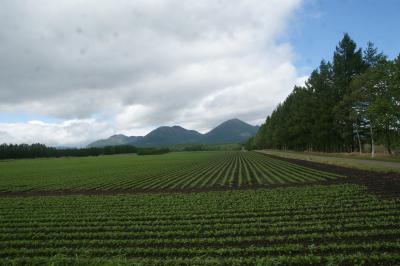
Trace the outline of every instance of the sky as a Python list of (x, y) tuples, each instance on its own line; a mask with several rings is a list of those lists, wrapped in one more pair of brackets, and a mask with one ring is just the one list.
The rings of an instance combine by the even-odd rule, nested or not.
[(399, 54), (400, 0), (342, 0), (335, 1), (323, 0), (146, 0), (80, 0), (1, 0), (0, 5), (0, 143), (42, 143), (52, 146), (83, 146), (97, 139), (120, 133), (128, 135), (143, 135), (161, 125), (180, 125), (186, 128), (205, 132), (224, 121), (236, 117), (254, 125), (259, 125), (292, 90), (294, 85), (302, 85), (322, 59), (331, 60), (335, 47), (346, 31), (363, 48), (369, 40), (392, 59)]

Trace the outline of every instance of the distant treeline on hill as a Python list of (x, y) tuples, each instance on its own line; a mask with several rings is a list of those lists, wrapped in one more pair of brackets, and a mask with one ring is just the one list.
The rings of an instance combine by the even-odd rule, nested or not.
[(83, 148), (59, 149), (52, 147), (48, 147), (42, 144), (0, 144), (0, 159), (10, 159), (33, 158), (58, 157), (79, 157), (88, 156), (111, 155), (115, 154), (136, 153), (139, 155), (161, 154), (169, 152), (169, 149), (138, 148), (130, 145), (126, 145), (108, 146), (100, 148)]
[(234, 143), (232, 144), (216, 144), (212, 145), (202, 144), (191, 144), (180, 146), (172, 147), (178, 151), (227, 151), (240, 150), (242, 147), (242, 145)]
[(367, 47), (363, 52), (346, 33), (334, 52), (332, 62), (322, 61), (317, 69), (313, 71), (304, 86), (295, 86), (294, 90), (283, 103), (279, 104), (258, 131), (257, 135), (249, 140), (246, 145), (248, 149), (261, 149), (266, 148), (300, 150), (310, 150), (326, 152), (333, 152), (374, 151), (374, 144), (384, 145), (390, 155), (395, 148), (400, 146), (400, 54), (395, 60), (390, 60), (382, 53), (377, 50), (372, 43), (368, 43)]

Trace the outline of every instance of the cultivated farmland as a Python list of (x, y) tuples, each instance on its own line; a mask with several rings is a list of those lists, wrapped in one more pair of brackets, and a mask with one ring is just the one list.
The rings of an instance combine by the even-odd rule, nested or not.
[(121, 264), (145, 263), (149, 265), (164, 264), (179, 265), (208, 264), (243, 265), (248, 264), (335, 264), (339, 263), (354, 264), (367, 263), (372, 264), (385, 263), (390, 265), (400, 262), (400, 199), (382, 199), (369, 193), (362, 187), (355, 185), (322, 186), (216, 192), (129, 195), (4, 198), (0, 198), (0, 263), (16, 263), (39, 264), (47, 262), (62, 263), (98, 264), (102, 263)]
[(110, 156), (86, 158), (73, 158), (22, 160), (18, 160), (0, 163), (0, 192), (21, 192), (62, 191), (66, 192), (93, 191), (121, 191), (125, 190), (144, 191), (192, 190), (208, 188), (227, 188), (259, 186), (264, 186), (268, 187), (304, 183), (305, 184), (326, 181), (341, 177), (333, 174), (304, 167), (276, 159), (254, 152), (183, 152), (157, 156)]
[(253, 152), (182, 152), (153, 156), (120, 156), (0, 161), (0, 264), (55, 265), (221, 265), (300, 265), (308, 264), (387, 265), (400, 265), (400, 200), (395, 182), (399, 179), (397, 175), (379, 175), (352, 169), (347, 177), (345, 169), (289, 159), (281, 159)]

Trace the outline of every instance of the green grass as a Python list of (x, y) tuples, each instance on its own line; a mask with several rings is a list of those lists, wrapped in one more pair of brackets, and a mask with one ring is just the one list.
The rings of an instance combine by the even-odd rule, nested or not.
[(0, 162), (0, 191), (4, 192), (33, 191), (45, 191), (66, 190), (71, 191), (94, 190), (106, 191), (123, 190), (169, 190), (232, 187), (265, 186), (273, 186), (286, 184), (309, 183), (338, 178), (336, 175), (306, 168), (259, 154), (255, 152), (245, 152), (237, 151), (225, 152), (181, 152), (150, 156), (136, 156), (130, 155), (70, 158), (18, 160), (4, 161)]
[(398, 157), (391, 157), (391, 159), (387, 159), (381, 158), (374, 159), (355, 156), (350, 156), (341, 154), (331, 153), (301, 152), (290, 151), (272, 150), (262, 150), (260, 152), (277, 156), (296, 159), (306, 160), (329, 164), (347, 167), (380, 172), (400, 172), (400, 162), (396, 158)]
[(226, 265), (338, 264), (357, 265), (364, 263), (394, 265), (400, 263), (400, 198), (383, 199), (369, 193), (363, 187), (355, 185), (335, 185), (306, 187), (215, 192), (125, 195), (115, 196), (85, 196), (0, 198), (0, 264), (79, 264), (83, 265), (92, 264), (136, 264), (154, 265), (158, 264), (183, 265), (203, 264)]
[(297, 153), (301, 154), (303, 153), (311, 155), (323, 156), (328, 157), (335, 157), (353, 159), (369, 160), (373, 161), (394, 162), (400, 162), (400, 156), (398, 155), (388, 155), (376, 154), (374, 158), (372, 158), (370, 153), (364, 153), (361, 155), (358, 153), (334, 153), (314, 152), (304, 152), (288, 151), (291, 153)]

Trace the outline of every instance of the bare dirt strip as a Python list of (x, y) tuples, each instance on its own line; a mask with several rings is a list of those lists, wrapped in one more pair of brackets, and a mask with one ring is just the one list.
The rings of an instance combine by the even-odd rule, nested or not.
[(232, 186), (221, 186), (204, 188), (182, 189), (136, 189), (100, 190), (68, 190), (32, 191), (0, 192), (0, 197), (17, 197), (40, 196), (57, 196), (80, 195), (110, 195), (131, 194), (154, 193), (184, 193), (201, 192), (218, 191), (237, 190), (258, 189), (262, 188), (269, 189), (289, 187), (301, 187), (315, 185), (326, 185), (351, 184), (356, 184), (364, 186), (370, 191), (378, 194), (382, 196), (396, 197), (400, 197), (400, 173), (387, 173), (370, 171), (344, 167), (340, 166), (290, 158), (279, 157), (275, 155), (260, 153), (266, 156), (281, 160), (309, 168), (345, 176), (345, 178), (341, 178), (324, 181), (316, 182), (290, 183), (282, 185), (270, 185)]
[(365, 186), (370, 190), (374, 192), (382, 195), (393, 196), (400, 196), (400, 174), (395, 172), (389, 173), (377, 172), (352, 168), (345, 167), (334, 165), (315, 162), (304, 160), (280, 157), (273, 155), (263, 154), (266, 156), (285, 161), (306, 167), (318, 170), (342, 175), (347, 177), (343, 179), (331, 180), (330, 179), (329, 183), (334, 183), (338, 184), (343, 183), (350, 183), (357, 184)]
[(400, 173), (400, 161), (389, 161), (390, 159), (386, 161), (378, 159), (363, 159), (355, 158), (351, 156), (346, 157), (338, 155), (326, 153), (317, 154), (319, 153), (301, 152), (286, 151), (272, 150), (266, 149), (264, 150), (257, 150), (258, 153), (263, 153), (280, 157), (290, 158), (302, 160), (306, 160), (316, 162), (336, 165), (339, 166), (355, 168), (373, 171), (388, 172), (396, 172)]

